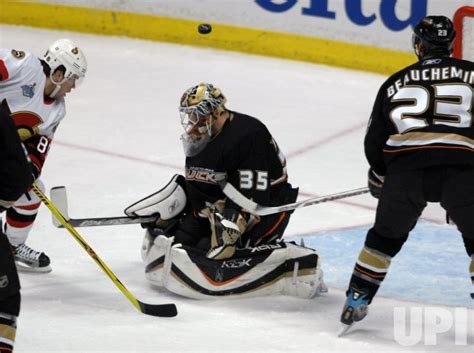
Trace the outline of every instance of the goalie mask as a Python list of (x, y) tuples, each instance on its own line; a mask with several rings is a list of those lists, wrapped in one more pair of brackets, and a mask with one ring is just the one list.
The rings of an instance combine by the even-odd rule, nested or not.
[(454, 29), (453, 24), (450, 19), (444, 16), (427, 16), (418, 23), (414, 30), (412, 38), (412, 42), (416, 55), (421, 59), (428, 56), (443, 55), (451, 56), (453, 43), (456, 33)]
[[(44, 56), (44, 60), (50, 69), (50, 79), (56, 86), (50, 96), (53, 99), (60, 89), (62, 84), (69, 80), (74, 80), (77, 87), (85, 76), (87, 69), (87, 61), (82, 51), (69, 39), (60, 39), (51, 44)], [(54, 80), (53, 76), (56, 70), (62, 66), (64, 69), (64, 78), (59, 82)]]
[(212, 135), (212, 127), (218, 117), (225, 109), (226, 98), (219, 89), (210, 84), (202, 83), (189, 89), (181, 96), (179, 111), (180, 111), (181, 123), (185, 131), (181, 138), (183, 142), (184, 152), (187, 157), (191, 157), (196, 155), (202, 151), (210, 140)]

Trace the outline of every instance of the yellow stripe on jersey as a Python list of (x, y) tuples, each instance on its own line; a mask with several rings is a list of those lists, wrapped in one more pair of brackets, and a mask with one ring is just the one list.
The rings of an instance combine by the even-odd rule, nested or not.
[[(404, 134), (391, 135), (385, 145), (392, 147), (423, 146), (439, 143), (451, 145), (463, 148), (474, 149), (474, 140), (470, 138), (458, 134), (450, 133), (417, 132), (411, 132)], [(383, 150), (386, 152), (390, 152), (390, 150)], [(443, 146), (438, 146), (439, 148), (443, 148)]]
[(200, 22), (197, 21), (109, 10), (52, 4), (0, 0), (0, 23), (49, 28), (56, 30), (68, 30), (105, 35), (115, 35), (191, 45), (209, 47), (262, 55), (324, 64), (385, 74), (391, 74), (415, 62), (415, 55), (387, 49), (321, 38), (220, 24), (213, 24), (214, 28), (209, 35), (198, 34), (197, 28)]

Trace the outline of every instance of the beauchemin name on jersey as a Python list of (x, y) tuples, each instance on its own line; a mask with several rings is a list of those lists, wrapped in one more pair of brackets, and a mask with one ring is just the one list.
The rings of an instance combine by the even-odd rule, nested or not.
[(19, 135), (24, 142), (30, 157), (39, 174), (41, 170), (56, 129), (60, 122), (65, 117), (65, 103), (63, 98), (53, 100), (44, 96), (44, 90), (46, 79), (40, 60), (30, 52), (8, 49), (0, 49), (0, 104), (11, 116), (17, 128)]
[[(439, 67), (435, 66), (426, 68), (410, 69), (403, 77), (398, 79), (391, 85), (387, 88), (387, 96), (390, 97), (396, 93), (402, 88), (420, 81), (442, 81), (454, 79), (458, 79), (470, 85), (474, 85), (474, 71), (470, 70), (466, 71), (459, 67), (455, 66), (451, 66)], [(441, 63), (442, 59), (425, 60), (425, 65), (432, 65)]]
[(474, 64), (468, 61), (445, 57), (436, 57), (418, 62), (393, 75), (382, 85), (376, 98), (365, 139), (365, 152), (370, 165), (378, 174), (385, 175), (387, 171), (395, 171), (408, 170), (443, 164), (474, 165), (473, 91), (474, 83)]

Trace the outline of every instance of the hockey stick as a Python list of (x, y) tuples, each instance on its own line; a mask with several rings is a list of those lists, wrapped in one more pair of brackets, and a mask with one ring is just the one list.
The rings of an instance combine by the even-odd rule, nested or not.
[(35, 193), (52, 213), (79, 243), (119, 289), (135, 307), (139, 311), (147, 315), (165, 317), (173, 317), (177, 315), (177, 307), (173, 304), (150, 304), (144, 303), (136, 299), (121, 282), (104, 262), (100, 258), (84, 239), (68, 221), (55, 206), (34, 182), (32, 188)]
[(298, 202), (272, 207), (262, 206), (247, 198), (241, 193), (231, 184), (225, 181), (219, 183), (220, 186), (224, 194), (230, 199), (245, 210), (252, 214), (261, 216), (288, 211), (321, 203), (336, 200), (368, 193), (369, 189), (366, 187), (351, 190), (320, 197), (312, 198)]
[[(124, 225), (129, 224), (148, 223), (153, 222), (157, 220), (158, 216), (142, 217), (130, 217), (126, 216), (118, 217), (85, 218), (79, 219), (69, 218), (66, 186), (57, 186), (50, 189), (51, 200), (62, 214), (64, 218), (68, 221), (71, 226), (76, 227), (104, 226), (115, 225)], [(64, 228), (64, 227), (53, 214), (53, 225), (59, 228)]]

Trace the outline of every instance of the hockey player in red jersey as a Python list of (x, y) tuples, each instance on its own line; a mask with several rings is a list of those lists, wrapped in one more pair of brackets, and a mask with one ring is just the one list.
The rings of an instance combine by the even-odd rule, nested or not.
[[(34, 172), (38, 185), (44, 189), (43, 184), (39, 178), (57, 127), (65, 115), (65, 96), (74, 89), (86, 74), (87, 64), (85, 57), (81, 50), (69, 39), (61, 39), (51, 44), (42, 60), (30, 52), (12, 49), (0, 49), (0, 105), (10, 115), (27, 150), (34, 167)], [(32, 191), (26, 191), (6, 213), (6, 221), (3, 229), (14, 249), (17, 266), (21, 270), (40, 272), (51, 272), (50, 260), (47, 255), (29, 247), (25, 242), (35, 220), (41, 202)]]
[(474, 131), (473, 116), (474, 64), (469, 61), (450, 58), (455, 33), (452, 22), (444, 16), (427, 16), (414, 28), (413, 47), (420, 61), (392, 75), (382, 86), (376, 98), (365, 139), (365, 153), (369, 163), (369, 188), (373, 196), (379, 199), (375, 223), (368, 233), (351, 278), (341, 318), (345, 330), (356, 321), (362, 320), (367, 314), (368, 308), (387, 273), (392, 259), (400, 250), (428, 202), (438, 202), (449, 214), (461, 232), (467, 254), (472, 259), (469, 271), (474, 284)]
[[(238, 295), (255, 295), (259, 293), (284, 293), (310, 297), (318, 293), (322, 281), (318, 255), (314, 250), (281, 241), (292, 212), (285, 212), (259, 217), (250, 214), (225, 197), (218, 182), (224, 180), (232, 184), (244, 195), (263, 205), (276, 206), (293, 202), (297, 199), (297, 190), (288, 183), (285, 158), (274, 139), (264, 124), (256, 118), (226, 109), (226, 98), (220, 89), (208, 83), (202, 83), (186, 90), (180, 101), (181, 122), (185, 131), (182, 137), (186, 157), (185, 176), (175, 176), (164, 189), (126, 209), (128, 216), (147, 215), (159, 211), (161, 218), (158, 224), (149, 225), (142, 250), (147, 276), (152, 282), (184, 295), (194, 297), (204, 297)], [(286, 275), (292, 278), (293, 285), (285, 282)]]

